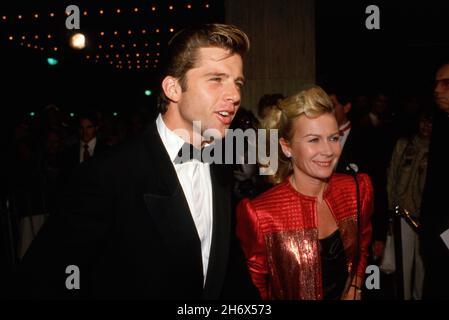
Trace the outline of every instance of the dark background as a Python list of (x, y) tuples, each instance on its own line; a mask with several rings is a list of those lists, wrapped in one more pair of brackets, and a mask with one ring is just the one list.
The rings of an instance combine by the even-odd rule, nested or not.
[[(0, 16), (7, 15), (8, 21), (0, 21), (0, 72), (2, 79), (0, 93), (2, 138), (6, 138), (16, 123), (32, 111), (37, 113), (49, 104), (55, 104), (63, 110), (76, 113), (83, 109), (92, 108), (106, 112), (123, 114), (139, 108), (148, 108), (154, 113), (158, 93), (164, 47), (172, 35), (168, 30), (171, 26), (177, 30), (188, 25), (201, 22), (224, 22), (225, 6), (223, 0), (211, 0), (173, 1), (174, 10), (168, 10), (168, 1), (85, 1), (77, 3), (81, 10), (88, 10), (88, 17), (81, 16), (81, 29), (88, 37), (88, 46), (81, 53), (68, 47), (68, 36), (72, 33), (65, 28), (65, 17), (63, 13), (67, 5), (76, 3), (72, 1), (26, 1), (14, 4), (6, 2), (0, 3)], [(332, 1), (316, 0), (316, 73), (318, 82), (333, 79), (350, 82), (355, 92), (367, 94), (383, 92), (389, 95), (406, 95), (411, 93), (427, 96), (431, 93), (434, 72), (438, 64), (449, 55), (449, 6), (446, 1), (422, 1), (411, 3), (403, 1)], [(96, 55), (96, 46), (104, 41), (97, 36), (101, 30), (109, 34), (114, 30), (138, 30), (160, 28), (160, 33), (120, 38), (119, 42), (126, 42), (128, 47), (134, 41), (148, 41), (152, 59), (149, 69), (118, 70), (104, 61), (97, 63), (84, 59), (86, 54)], [(56, 55), (51, 50), (50, 44), (42, 51), (20, 46), (17, 41), (8, 41), (8, 35), (53, 33), (60, 49)], [(365, 25), (365, 9), (370, 3), (380, 7), (381, 30), (366, 30)], [(59, 59), (59, 64), (51, 68), (45, 60), (51, 55)], [(156, 67), (152, 66), (155, 50), (161, 53)], [(52, 19), (42, 17), (51, 11), (60, 15)], [(137, 15), (130, 13), (133, 7), (141, 8), (142, 13)], [(106, 10), (103, 17), (93, 13), (100, 9)], [(150, 97), (144, 95), (144, 89), (151, 89), (153, 93)], [(36, 11), (42, 16), (38, 19), (30, 18)], [(152, 5), (158, 7), (155, 13), (148, 12)], [(124, 12), (118, 15), (113, 11), (120, 7)], [(192, 4), (192, 10), (184, 9), (187, 2)], [(19, 14), (24, 15), (23, 20), (12, 19)], [(113, 38), (104, 38), (105, 43)], [(155, 46), (156, 41), (160, 43), (160, 47)]]
[[(335, 78), (344, 80), (352, 84), (354, 90), (361, 93), (372, 94), (379, 92), (384, 92), (390, 95), (424, 94), (432, 91), (434, 74), (441, 61), (449, 59), (449, 2), (432, 0), (428, 1), (330, 1), (318, 0), (316, 8), (317, 79)], [(368, 16), (365, 12), (366, 7), (371, 4), (377, 5), (380, 10), (380, 30), (366, 30), (365, 21)]]

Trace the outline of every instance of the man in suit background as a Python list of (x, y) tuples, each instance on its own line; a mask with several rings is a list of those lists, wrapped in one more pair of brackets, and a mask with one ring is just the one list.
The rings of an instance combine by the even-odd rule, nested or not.
[(447, 160), (447, 140), (449, 136), (449, 60), (438, 68), (435, 78), (434, 96), (437, 107), (438, 107), (434, 114), (431, 141), (430, 140), (426, 181), (423, 193), (421, 212), (421, 236), (425, 273), (423, 291), (423, 299), (449, 299), (449, 288), (449, 211), (447, 203), (447, 184), (449, 180), (449, 172)]
[(352, 107), (353, 96), (347, 84), (339, 84), (341, 85), (328, 86), (326, 90), (334, 104), (336, 116), (340, 131), (342, 148), (342, 152), (336, 170), (337, 172), (342, 173), (363, 172), (369, 174), (372, 180), (375, 198), (374, 203), (374, 212), (372, 217), (373, 233), (372, 258), (377, 259), (379, 262), (384, 252), (388, 220), (388, 208), (385, 177), (387, 164), (382, 159), (386, 158), (389, 151), (383, 148), (385, 140), (378, 138), (385, 134), (374, 129), (361, 126), (356, 119), (352, 120), (349, 115)]
[(102, 141), (98, 139), (98, 132), (99, 128), (98, 121), (98, 117), (95, 112), (82, 112), (79, 117), (79, 141), (68, 148), (65, 155), (68, 166), (72, 168), (85, 161), (106, 151), (108, 147)]
[[(59, 216), (49, 218), (26, 255), (17, 273), (15, 287), (22, 291), (17, 294), (22, 297), (55, 298), (91, 298), (210, 299), (243, 297), (244, 293), (252, 294), (256, 292), (250, 281), (242, 255), (232, 244), (236, 243), (231, 225), (231, 174), (222, 165), (203, 163), (200, 158), (178, 163), (179, 154), (185, 145), (199, 149), (207, 142), (203, 135), (206, 129), (213, 129), (223, 137), (240, 105), (240, 90), (244, 82), (243, 69), (243, 57), (249, 48), (249, 41), (245, 33), (230, 25), (211, 24), (182, 30), (170, 41), (167, 68), (162, 84), (161, 114), (143, 135), (78, 167), (66, 203), (66, 212)], [(239, 279), (239, 285), (236, 292), (229, 289), (233, 279)], [(70, 270), (79, 270), (79, 279), (69, 278)], [(76, 286), (66, 285), (73, 280)], [(179, 130), (187, 134), (180, 137)]]

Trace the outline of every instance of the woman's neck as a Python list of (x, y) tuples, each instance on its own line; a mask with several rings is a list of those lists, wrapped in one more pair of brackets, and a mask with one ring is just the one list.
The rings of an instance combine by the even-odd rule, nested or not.
[(324, 180), (319, 179), (311, 177), (300, 172), (294, 172), (291, 177), (291, 183), (296, 190), (300, 193), (309, 196), (316, 197), (320, 200), (322, 200), (324, 191), (327, 184), (328, 179)]

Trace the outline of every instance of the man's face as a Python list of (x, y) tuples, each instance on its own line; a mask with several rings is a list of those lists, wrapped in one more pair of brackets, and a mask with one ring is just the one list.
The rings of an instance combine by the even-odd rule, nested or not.
[(276, 107), (276, 105), (271, 105), (273, 106), (265, 106), (265, 107), (262, 112), (262, 119), (268, 118)]
[(79, 130), (80, 134), (80, 139), (85, 143), (87, 143), (96, 137), (97, 131), (97, 127), (93, 124), (91, 120), (87, 119), (81, 119), (80, 122), (80, 126)]
[(226, 129), (228, 129), (240, 105), (241, 97), (240, 89), (243, 85), (244, 80), (243, 75), (243, 64), (241, 56), (237, 54), (230, 55), (228, 51), (221, 48), (212, 47), (199, 49), (198, 56), (195, 66), (186, 73), (186, 91), (181, 91), (178, 80), (177, 87), (179, 92), (169, 105), (168, 111), (164, 116), (164, 120), (170, 129), (184, 129), (192, 133), (193, 121), (201, 121), (201, 134), (208, 129), (217, 129), (223, 138)]
[(440, 68), (437, 72), (435, 80), (435, 86), (434, 93), (435, 101), (439, 108), (449, 114), (449, 63)]
[(388, 108), (388, 99), (385, 95), (381, 94), (379, 94), (375, 99), (373, 105), (372, 112), (377, 115), (380, 115), (384, 113)]
[(50, 155), (55, 155), (59, 152), (61, 151), (62, 145), (62, 141), (60, 136), (54, 133), (49, 133), (47, 137), (46, 145), (47, 147), (47, 153)]
[(344, 124), (348, 121), (347, 114), (350, 108), (350, 102), (346, 105), (342, 105), (335, 94), (331, 94), (329, 97), (333, 103), (335, 110), (335, 115), (338, 125), (338, 126), (342, 126)]
[(419, 123), (419, 136), (426, 139), (430, 138), (432, 131), (432, 120), (424, 117), (421, 117)]

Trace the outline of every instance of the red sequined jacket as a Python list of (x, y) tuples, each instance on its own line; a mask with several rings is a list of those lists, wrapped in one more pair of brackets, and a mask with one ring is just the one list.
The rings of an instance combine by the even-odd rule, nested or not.
[[(240, 240), (254, 284), (259, 289), (262, 299), (290, 299), (321, 300), (323, 296), (316, 209), (316, 198), (304, 195), (296, 191), (288, 179), (252, 200), (244, 199), (237, 208), (237, 234)], [(348, 175), (340, 174), (333, 174), (324, 192), (323, 197), (336, 221), (340, 232), (347, 259), (348, 274), (352, 275), (354, 261), (356, 257), (357, 227), (357, 205), (356, 186), (354, 178)], [(369, 176), (365, 174), (357, 174), (359, 184), (360, 196), (360, 256), (357, 268), (357, 275), (364, 278), (369, 245), (372, 232), (370, 220), (373, 204), (373, 194), (371, 182)]]

